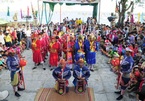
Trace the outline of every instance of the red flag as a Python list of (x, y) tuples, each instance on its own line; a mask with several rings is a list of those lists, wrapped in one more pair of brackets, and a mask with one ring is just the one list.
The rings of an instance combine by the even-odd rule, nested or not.
[(22, 9), (20, 10), (21, 18), (22, 19), (23, 18)]
[(29, 16), (29, 7), (27, 7), (27, 16)]

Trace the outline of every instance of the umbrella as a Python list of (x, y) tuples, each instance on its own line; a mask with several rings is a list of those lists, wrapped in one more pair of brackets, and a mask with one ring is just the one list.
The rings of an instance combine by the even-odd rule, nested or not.
[(7, 23), (9, 22), (5, 20), (0, 18), (0, 25), (2, 25)]

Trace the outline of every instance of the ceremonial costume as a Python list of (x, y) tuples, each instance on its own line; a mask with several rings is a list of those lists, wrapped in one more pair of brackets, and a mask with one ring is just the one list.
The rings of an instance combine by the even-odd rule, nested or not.
[[(39, 63), (43, 63), (43, 60), (41, 50), (41, 41), (39, 39), (35, 38), (34, 38), (32, 42), (32, 46), (31, 44), (33, 55), (33, 62), (35, 63), (35, 67), (33, 69), (37, 68), (37, 66)], [(38, 37), (38, 36), (37, 35), (37, 37)]]
[(17, 89), (20, 90), (25, 90), (19, 87), (20, 81), (21, 75), (22, 77), (21, 69), (19, 65), (19, 59), (17, 55), (15, 55), (15, 52), (12, 48), (9, 53), (9, 55), (6, 62), (7, 66), (9, 69), (11, 73), (10, 72), (11, 81), (11, 85), (12, 85), (14, 90), (15, 96), (20, 97), (20, 95), (17, 91)]
[[(86, 82), (87, 85), (87, 81), (90, 76), (90, 69), (89, 71), (88, 67), (84, 66), (84, 60), (83, 59), (79, 59), (78, 61), (78, 65), (75, 66), (73, 72), (73, 76), (74, 78), (73, 83), (76, 88), (77, 84), (77, 80), (82, 79), (84, 79)], [(83, 65), (80, 65), (81, 64)]]
[(41, 52), (43, 60), (44, 62), (45, 60), (45, 55), (46, 57), (45, 49), (46, 45), (44, 35), (43, 37), (43, 33), (41, 33), (40, 38), (41, 36), (40, 40), (41, 44)]
[(93, 70), (93, 64), (97, 63), (96, 62), (96, 53), (97, 47), (97, 43), (94, 38), (96, 37), (92, 35), (92, 37), (91, 35), (89, 40), (85, 42), (85, 47), (86, 57), (86, 61), (89, 66), (90, 69)]
[[(59, 66), (56, 68), (54, 70), (52, 74), (56, 81), (57, 84), (59, 81), (61, 82), (61, 80), (64, 80), (66, 84), (66, 88), (67, 86), (66, 90), (68, 91), (68, 80), (71, 76), (71, 72), (69, 68), (70, 67), (66, 67), (66, 63), (64, 59), (61, 59), (60, 62), (60, 66)], [(58, 87), (54, 88), (57, 90), (58, 90)], [(57, 86), (59, 85), (55, 85)]]
[(75, 42), (74, 47), (75, 51), (74, 49), (75, 53), (75, 60), (74, 58), (75, 62), (79, 60), (81, 58), (85, 58), (84, 45), (84, 41), (82, 40), (84, 40), (82, 36), (79, 36), (77, 41)]
[(70, 68), (71, 70), (72, 68), (72, 66), (74, 58), (73, 56), (74, 54), (74, 43), (73, 39), (70, 40), (71, 37), (69, 36), (65, 36), (67, 37), (67, 41), (63, 42), (63, 51), (65, 56), (64, 57), (67, 62), (67, 63)]
[(50, 54), (49, 61), (49, 65), (53, 67), (51, 69), (58, 66), (58, 61), (59, 57), (57, 56), (59, 56), (58, 52), (60, 48), (60, 46), (58, 42), (56, 41), (55, 37), (52, 37), (52, 40), (49, 45), (49, 50)]

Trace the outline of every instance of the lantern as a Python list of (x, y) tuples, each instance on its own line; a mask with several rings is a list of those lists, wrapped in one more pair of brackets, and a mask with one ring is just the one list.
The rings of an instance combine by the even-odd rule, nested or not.
[(20, 67), (26, 66), (27, 63), (25, 59), (20, 59), (19, 66), (20, 64)]
[(115, 67), (115, 66), (119, 66), (120, 65), (120, 61), (119, 58), (115, 58), (111, 60), (111, 64)]

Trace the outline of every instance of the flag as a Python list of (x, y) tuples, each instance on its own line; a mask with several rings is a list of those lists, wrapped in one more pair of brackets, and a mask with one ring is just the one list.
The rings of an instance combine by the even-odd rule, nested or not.
[(22, 9), (20, 10), (21, 20), (23, 18)]
[(140, 22), (140, 17), (141, 17), (140, 13), (138, 13), (138, 22)]
[(29, 16), (29, 7), (27, 7), (27, 16)]
[(142, 11), (141, 18), (141, 23), (145, 22), (144, 21), (144, 13)]
[(32, 3), (31, 2), (31, 6), (33, 17), (35, 20), (36, 18), (34, 10)]
[(15, 13), (13, 17), (13, 20), (15, 21), (19, 20), (17, 18), (17, 13)]
[(35, 11), (35, 15), (37, 19), (38, 13), (38, 11)]
[(10, 16), (9, 6), (7, 9), (7, 16)]
[(115, 12), (118, 13), (119, 9), (118, 10), (117, 0), (116, 3)]

